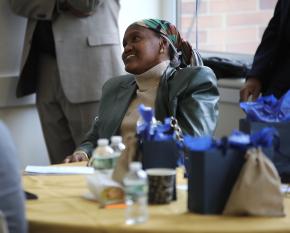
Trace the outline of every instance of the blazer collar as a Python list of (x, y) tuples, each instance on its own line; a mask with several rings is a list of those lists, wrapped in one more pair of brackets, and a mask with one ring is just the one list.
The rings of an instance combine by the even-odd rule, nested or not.
[(132, 88), (130, 87), (135, 86), (136, 82), (135, 83), (134, 75), (130, 74), (124, 76), (124, 80), (120, 85), (121, 87), (126, 88)]
[(121, 89), (120, 87), (118, 91), (116, 94), (115, 103), (112, 105), (114, 106), (111, 112), (117, 114), (113, 118), (111, 123), (110, 124), (115, 127), (113, 128), (112, 129), (113, 135), (116, 134), (120, 126), (131, 100), (136, 92), (137, 86), (133, 75), (129, 75), (131, 76), (127, 79), (124, 78), (124, 80), (120, 85)]
[(176, 69), (170, 66), (168, 66), (163, 75), (160, 82), (156, 97), (155, 104), (155, 116), (157, 120), (163, 121), (165, 117), (171, 116), (175, 116), (175, 110), (171, 107), (170, 103), (169, 94), (168, 83), (173, 76), (176, 71)]

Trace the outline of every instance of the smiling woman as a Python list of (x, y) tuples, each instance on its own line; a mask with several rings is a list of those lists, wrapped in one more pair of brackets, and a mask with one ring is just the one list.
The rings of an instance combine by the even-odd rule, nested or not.
[(117, 134), (123, 137), (126, 148), (118, 161), (114, 174), (116, 180), (120, 181), (127, 170), (129, 161), (140, 159), (137, 155), (136, 123), (139, 117), (137, 106), (141, 103), (154, 109), (156, 119), (162, 121), (167, 117), (173, 116), (178, 120), (183, 133), (194, 135), (211, 135), (215, 129), (218, 115), (218, 106), (219, 94), (217, 88), (217, 82), (213, 72), (209, 67), (201, 66), (197, 53), (188, 42), (182, 39), (175, 26), (165, 20), (147, 19), (132, 24), (127, 28), (123, 40), (124, 51), (122, 57), (126, 71), (131, 74), (113, 78), (104, 84), (101, 101), (99, 115), (87, 137), (75, 151), (73, 155), (67, 157), (65, 162), (70, 162), (86, 160), (91, 156), (92, 151), (96, 146), (97, 139), (110, 137)]
[(126, 30), (123, 41), (124, 53), (123, 51), (122, 58), (125, 65), (125, 70), (130, 73), (135, 74), (139, 74), (143, 73), (151, 68), (157, 64), (161, 63), (162, 61), (169, 60), (169, 55), (168, 51), (164, 51), (164, 47), (167, 45), (167, 41), (163, 38), (153, 31), (140, 26), (135, 24), (133, 24)]

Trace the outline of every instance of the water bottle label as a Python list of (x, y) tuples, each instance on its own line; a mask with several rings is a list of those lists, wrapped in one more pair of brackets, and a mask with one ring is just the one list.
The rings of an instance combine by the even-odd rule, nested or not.
[(114, 167), (115, 163), (115, 159), (113, 158), (102, 158), (100, 159), (96, 157), (95, 157), (91, 159), (91, 166), (98, 170), (105, 169), (112, 169)]
[(126, 194), (130, 196), (142, 196), (147, 195), (148, 189), (147, 185), (142, 184), (140, 185), (131, 185), (126, 187)]

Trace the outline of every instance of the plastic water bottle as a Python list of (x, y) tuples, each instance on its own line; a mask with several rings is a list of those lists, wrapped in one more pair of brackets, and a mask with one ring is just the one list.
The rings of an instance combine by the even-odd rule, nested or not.
[(103, 169), (112, 169), (113, 163), (112, 156), (114, 151), (113, 150), (109, 145), (109, 140), (104, 138), (100, 138), (102, 139), (98, 139), (97, 143), (98, 145), (95, 150), (94, 150), (91, 158), (88, 164), (88, 166), (94, 167), (96, 170)]
[(127, 206), (125, 216), (126, 220), (126, 224), (136, 224), (146, 222), (148, 218), (148, 204), (147, 200), (148, 188), (147, 174), (142, 169), (141, 162), (132, 162), (129, 167), (129, 171), (125, 177), (124, 182), (126, 197), (126, 204)]
[(125, 148), (125, 146), (122, 141), (122, 136), (112, 136), (111, 139), (111, 143), (110, 145), (111, 147), (114, 151), (114, 153), (116, 156), (120, 156), (122, 152)]

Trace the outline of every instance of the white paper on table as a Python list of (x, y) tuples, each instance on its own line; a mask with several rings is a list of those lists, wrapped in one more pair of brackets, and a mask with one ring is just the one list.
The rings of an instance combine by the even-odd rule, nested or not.
[(186, 184), (177, 184), (176, 187), (177, 189), (187, 191), (188, 189), (188, 185)]
[(24, 171), (27, 173), (40, 174), (93, 174), (94, 172), (94, 168), (90, 167), (72, 166), (39, 166), (27, 165)]
[(289, 194), (290, 192), (290, 185), (286, 184), (282, 184), (280, 187), (280, 191), (284, 194)]

